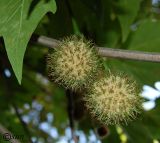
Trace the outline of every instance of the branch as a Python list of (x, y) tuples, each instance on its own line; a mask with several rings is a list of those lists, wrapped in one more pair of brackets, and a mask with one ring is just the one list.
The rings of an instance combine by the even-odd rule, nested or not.
[(102, 56), (106, 57), (110, 57), (124, 59), (137, 60), (141, 61), (156, 62), (160, 62), (160, 54), (152, 52), (148, 52), (134, 51), (129, 50), (117, 49), (108, 48), (98, 47), (99, 49), (99, 54)]
[(74, 111), (73, 98), (73, 96), (72, 91), (68, 90), (66, 90), (66, 94), (68, 102), (68, 113), (70, 125), (71, 130), (74, 130), (74, 121), (73, 117)]
[(28, 129), (27, 125), (23, 120), (20, 113), (19, 112), (17, 107), (13, 102), (12, 105), (20, 122), (21, 123), (23, 128), (25, 132), (28, 137), (29, 143), (32, 143), (30, 131)]
[[(14, 135), (13, 134), (1, 124), (0, 125), (0, 133), (4, 136), (4, 140), (5, 138), (8, 139), (9, 141), (8, 142), (16, 143), (20, 143), (21, 142), (17, 139), (11, 139), (11, 137), (9, 137), (10, 136)], [(8, 136), (9, 134), (8, 138), (5, 137), (7, 137), (7, 134)], [(4, 141), (5, 143), (5, 140)], [(3, 142), (3, 141), (2, 140), (2, 142)], [(7, 142), (7, 141), (6, 140), (6, 142)]]
[[(97, 47), (99, 55), (103, 56), (104, 57), (109, 57), (123, 59), (137, 60), (141, 61), (156, 62), (160, 62), (160, 53), (148, 52), (136, 51), (120, 49), (116, 49), (104, 47)], [(44, 36), (34, 36), (36, 35), (32, 36), (31, 41), (40, 45), (41, 45), (45, 46), (49, 48), (53, 48), (53, 49), (58, 45), (59, 41), (55, 39)]]
[[(15, 103), (13, 102), (11, 102), (11, 104), (13, 107), (17, 116), (23, 127), (24, 131), (25, 131), (27, 136), (28, 136), (28, 139), (29, 143), (32, 143), (31, 136), (31, 135), (27, 127), (27, 125), (23, 120), (20, 113), (19, 112), (17, 107)], [(4, 74), (2, 74), (2, 76), (4, 79), (6, 93), (6, 97), (9, 99), (11, 99), (14, 97), (11, 98), (11, 97), (13, 90), (12, 84), (9, 83), (11, 82), (10, 78), (6, 78)], [(6, 62), (2, 57), (2, 61), (3, 61), (1, 66), (3, 67), (1, 69), (0, 67), (0, 71), (4, 71), (2, 70), (6, 67), (3, 65), (7, 64), (5, 65), (9, 64), (7, 63)], [(1, 129), (3, 130), (0, 130), (0, 131), (4, 131), (2, 127)], [(8, 132), (5, 133), (9, 133), (11, 135), (13, 135)], [(11, 139), (10, 137), (9, 139)]]
[(74, 109), (73, 96), (74, 92), (70, 90), (66, 90), (66, 94), (68, 102), (68, 109), (67, 107), (68, 111), (68, 114), (70, 127), (72, 136), (72, 139), (70, 140), (72, 140), (76, 143), (78, 142), (78, 139), (75, 134), (74, 129), (74, 116), (73, 118), (74, 114)]

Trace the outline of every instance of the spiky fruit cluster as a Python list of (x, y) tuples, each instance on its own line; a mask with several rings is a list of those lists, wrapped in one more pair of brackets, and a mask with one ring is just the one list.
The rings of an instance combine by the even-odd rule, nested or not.
[(109, 75), (102, 77), (96, 81), (93, 85), (91, 85), (89, 93), (87, 94), (85, 98), (86, 102), (86, 105), (93, 116), (94, 117), (104, 124), (110, 125), (111, 124), (116, 124), (123, 123), (123, 122), (127, 123), (127, 121), (134, 118), (136, 114), (140, 112), (141, 106), (141, 99), (138, 95), (136, 90), (136, 86), (135, 82), (133, 82), (126, 77), (121, 75), (117, 75), (109, 74)]
[(52, 80), (62, 85), (67, 88), (73, 89), (74, 90), (82, 87), (82, 86), (87, 84), (92, 81), (94, 77), (97, 72), (99, 65), (99, 59), (97, 55), (96, 49), (93, 47), (91, 42), (84, 39), (83, 37), (79, 38), (73, 36), (68, 38), (67, 38), (60, 43), (53, 53), (48, 55), (47, 65), (49, 76)]

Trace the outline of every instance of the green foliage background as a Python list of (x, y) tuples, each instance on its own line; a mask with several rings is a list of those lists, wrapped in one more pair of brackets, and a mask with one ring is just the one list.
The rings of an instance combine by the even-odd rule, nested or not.
[[(51, 124), (57, 128), (60, 136), (64, 134), (64, 129), (68, 126), (67, 107), (65, 92), (61, 87), (47, 81), (46, 66), (45, 57), (48, 52), (48, 48), (29, 43), (32, 34), (44, 35), (58, 39), (74, 34), (80, 35), (82, 34), (89, 39), (92, 39), (95, 44), (99, 46), (152, 52), (160, 52), (159, 44), (160, 46), (160, 24), (159, 5), (153, 5), (151, 0), (55, 0), (0, 0), (0, 37), (1, 35), (0, 47), (0, 123), (13, 133), (21, 133), (26, 134), (18, 118), (13, 110), (15, 105), (22, 110), (21, 114), (25, 115), (34, 110), (32, 106), (33, 102), (37, 102), (42, 105), (43, 109), (39, 111), (38, 120), (38, 124), (31, 121), (27, 125), (32, 135), (45, 142), (57, 142), (51, 138), (44, 132), (37, 127), (42, 122), (46, 120), (46, 114), (50, 112), (54, 114), (54, 122)], [(160, 140), (160, 104), (159, 99), (157, 99), (155, 108), (149, 111), (144, 111), (138, 120), (135, 121), (128, 124), (128, 126), (122, 125), (123, 132), (127, 137), (127, 143), (152, 143), (154, 139)], [(114, 70), (124, 72), (135, 78), (142, 88), (145, 83), (152, 86), (156, 81), (160, 80), (160, 64), (156, 63), (114, 59), (110, 58), (106, 58), (105, 67)], [(90, 124), (90, 120), (86, 113), (78, 123), (78, 129), (83, 130), (87, 136), (90, 129), (98, 127), (99, 123)], [(116, 130), (116, 126), (109, 127), (110, 133), (108, 137), (102, 140), (102, 142), (109, 143), (121, 143), (120, 136)], [(83, 111), (83, 105), (76, 99), (78, 103), (76, 109), (78, 113)], [(11, 77), (7, 78), (4, 72), (8, 68), (11, 73)], [(29, 109), (24, 108), (24, 104), (30, 105)], [(27, 134), (26, 137), (23, 142), (28, 142)]]

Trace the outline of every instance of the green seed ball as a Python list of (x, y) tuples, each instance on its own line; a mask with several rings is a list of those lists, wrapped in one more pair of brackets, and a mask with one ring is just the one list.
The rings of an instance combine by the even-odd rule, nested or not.
[(141, 112), (142, 106), (142, 100), (140, 96), (138, 96), (138, 93), (136, 87), (136, 83), (131, 80), (125, 76), (121, 75), (116, 75), (110, 74), (103, 77), (102, 77), (96, 81), (95, 82), (90, 88), (88, 93), (85, 97), (86, 105), (92, 116), (102, 123), (103, 124), (109, 125), (114, 124), (126, 123), (130, 120), (136, 117), (137, 113)]
[(66, 88), (69, 88), (75, 90), (80, 88), (92, 82), (98, 70), (98, 68), (100, 64), (98, 55), (96, 49), (93, 47), (91, 42), (84, 39), (83, 37), (79, 38), (75, 36), (74, 36), (67, 38), (60, 43), (53, 53), (48, 55), (47, 62), (47, 66), (48, 72), (50, 79), (62, 85)]

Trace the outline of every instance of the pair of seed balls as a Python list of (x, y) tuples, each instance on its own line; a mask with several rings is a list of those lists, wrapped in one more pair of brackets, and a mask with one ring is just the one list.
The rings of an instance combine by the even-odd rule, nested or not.
[(108, 125), (113, 124), (117, 124), (129, 121), (129, 120), (134, 118), (136, 114), (140, 112), (141, 106), (141, 100), (136, 90), (136, 86), (135, 82), (131, 82), (128, 78), (123, 76), (119, 74), (115, 75), (111, 73), (100, 76), (98, 74), (101, 67), (101, 61), (96, 49), (90, 41), (88, 41), (83, 37), (79, 38), (75, 36), (72, 36), (61, 41), (60, 44), (56, 47), (54, 53), (48, 54), (47, 61), (47, 66), (48, 74), (51, 80), (59, 84), (64, 86), (66, 88), (73, 90), (77, 90), (85, 88), (88, 90), (85, 94), (84, 100), (86, 101), (86, 105), (92, 116), (98, 120), (103, 124), (107, 124)]

